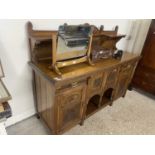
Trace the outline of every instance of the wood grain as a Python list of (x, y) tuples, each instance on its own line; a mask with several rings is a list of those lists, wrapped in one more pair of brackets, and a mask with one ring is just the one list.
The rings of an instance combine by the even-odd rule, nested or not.
[(125, 53), (120, 61), (115, 60), (111, 59), (104, 61), (100, 61), (93, 66), (89, 66), (88, 64), (84, 63), (78, 64), (64, 68), (62, 68), (63, 75), (61, 77), (51, 71), (48, 67), (48, 63), (44, 62), (34, 63), (30, 62), (29, 64), (35, 72), (36, 92), (37, 100), (37, 109), (40, 116), (51, 130), (53, 134), (60, 134), (66, 131), (78, 123), (83, 124), (85, 119), (89, 117), (101, 109), (108, 105), (112, 105), (113, 101), (120, 97), (124, 96), (132, 78), (136, 65), (140, 57), (129, 53)]
[(155, 19), (153, 19), (149, 29), (147, 37), (143, 48), (141, 56), (142, 58), (139, 63), (135, 72), (134, 77), (132, 82), (132, 86), (134, 87), (142, 90), (152, 94), (155, 95), (155, 61)]

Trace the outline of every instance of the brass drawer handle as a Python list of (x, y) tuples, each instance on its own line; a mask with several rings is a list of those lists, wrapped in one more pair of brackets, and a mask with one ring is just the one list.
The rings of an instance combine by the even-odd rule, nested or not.
[(117, 69), (114, 69), (113, 72), (117, 72)]
[(86, 83), (87, 82), (84, 78), (84, 80), (74, 82), (66, 84), (67, 85), (63, 85), (58, 87), (57, 88), (58, 91), (62, 91), (69, 88), (73, 88), (76, 87), (85, 82)]
[(78, 84), (78, 82), (74, 82), (70, 85), (73, 87), (76, 87)]
[(132, 66), (129, 64), (128, 63), (127, 68), (130, 68)]

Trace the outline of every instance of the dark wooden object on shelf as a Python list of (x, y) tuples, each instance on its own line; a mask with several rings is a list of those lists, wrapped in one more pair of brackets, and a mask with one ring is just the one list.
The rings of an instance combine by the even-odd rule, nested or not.
[(132, 83), (132, 87), (134, 87), (142, 90), (152, 94), (155, 95), (155, 19), (153, 19), (149, 29), (147, 37), (142, 51), (141, 57), (142, 57), (138, 65), (133, 78)]
[(97, 27), (93, 26), (94, 27), (94, 31), (92, 36), (91, 53), (91, 58), (93, 62), (95, 62), (101, 59), (103, 59), (112, 58), (114, 54), (114, 53), (117, 49), (116, 45), (119, 40), (125, 37), (125, 35), (122, 35), (118, 34), (118, 26), (115, 27), (115, 29), (110, 31), (104, 30), (104, 26), (101, 26), (99, 30)]

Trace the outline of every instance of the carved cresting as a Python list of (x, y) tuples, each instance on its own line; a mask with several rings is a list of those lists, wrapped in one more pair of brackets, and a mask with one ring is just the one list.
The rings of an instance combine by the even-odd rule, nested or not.
[(93, 85), (94, 88), (100, 87), (102, 83), (102, 78), (100, 77), (96, 79), (95, 78)]

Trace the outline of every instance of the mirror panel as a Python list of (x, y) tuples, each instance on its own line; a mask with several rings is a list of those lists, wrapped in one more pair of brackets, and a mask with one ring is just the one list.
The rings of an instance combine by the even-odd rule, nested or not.
[(57, 59), (58, 61), (72, 59), (81, 57), (85, 56), (88, 49), (89, 37), (92, 31), (92, 29), (90, 25), (69, 25), (65, 24), (61, 26), (60, 26), (58, 31), (57, 50)]

